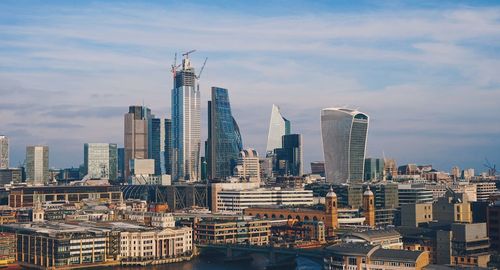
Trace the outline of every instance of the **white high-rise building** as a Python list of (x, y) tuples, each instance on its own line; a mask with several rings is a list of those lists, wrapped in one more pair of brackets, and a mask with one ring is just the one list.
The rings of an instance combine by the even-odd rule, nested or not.
[(246, 179), (250, 182), (261, 182), (260, 173), (260, 160), (257, 151), (251, 148), (249, 148), (244, 150), (240, 151), (238, 160), (237, 165), (234, 170), (234, 175), (240, 178)]
[(9, 148), (8, 137), (3, 135), (0, 135), (0, 169), (8, 169), (9, 167)]
[(44, 185), (49, 179), (49, 170), (48, 172), (49, 164), (49, 150), (48, 146), (27, 146), (26, 151), (26, 178), (28, 183), (35, 185)]
[(201, 114), (199, 85), (197, 83), (197, 78), (194, 67), (191, 67), (189, 53), (186, 53), (180, 70), (173, 69), (174, 83), (171, 100), (172, 128), (172, 181), (196, 181), (200, 179), (201, 170), (200, 163), (201, 135)]
[(273, 103), (269, 127), (267, 145), (266, 150), (267, 154), (272, 153), (274, 149), (282, 148), (282, 136), (287, 135), (291, 133), (291, 126), (290, 121), (285, 118), (281, 115), (279, 107)]
[(112, 181), (116, 180), (117, 174), (117, 144), (107, 143), (85, 143), (84, 146), (84, 162), (85, 174), (91, 178), (98, 179), (108, 179)]
[(343, 108), (326, 108), (321, 111), (321, 129), (325, 163), (326, 180), (331, 183), (344, 183), (363, 182), (366, 146), (369, 118), (366, 114), (355, 110)]

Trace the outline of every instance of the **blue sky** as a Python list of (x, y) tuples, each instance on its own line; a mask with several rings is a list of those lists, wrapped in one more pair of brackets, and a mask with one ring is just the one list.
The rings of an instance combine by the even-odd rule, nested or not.
[(200, 66), (205, 56), (209, 58), (200, 83), (204, 114), (211, 86), (228, 87), (234, 115), (241, 128), (245, 146), (264, 152), (271, 104), (278, 104), (286, 118), (291, 119), (293, 132), (304, 134), (305, 161), (322, 160), (322, 154), (319, 130), (319, 115), (321, 108), (337, 106), (355, 107), (371, 116), (367, 156), (396, 158), (399, 164), (411, 163), (432, 164), (439, 169), (448, 170), (455, 165), (483, 170), (484, 157), (500, 164), (500, 5), (491, 1), (198, 1), (6, 1), (0, 1), (0, 132), (11, 138), (11, 165), (15, 166), (24, 159), (25, 146), (31, 144), (49, 144), (52, 167), (78, 166), (83, 160), (83, 142), (112, 142), (123, 144), (123, 116), (129, 105), (145, 103), (159, 117), (169, 116), (172, 79), (169, 70), (175, 52), (198, 49), (192, 57), (194, 64)]

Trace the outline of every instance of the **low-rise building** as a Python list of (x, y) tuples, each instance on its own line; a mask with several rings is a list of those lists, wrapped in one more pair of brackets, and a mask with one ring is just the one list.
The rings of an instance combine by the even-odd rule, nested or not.
[(468, 196), (464, 193), (457, 193), (450, 189), (448, 189), (444, 196), (439, 198), (437, 201), (433, 203), (433, 207), (432, 211), (434, 219), (440, 224), (465, 223), (472, 223), (472, 217), (471, 206), (468, 200)]
[(385, 270), (393, 270), (397, 269), (408, 270), (420, 270), (429, 264), (429, 256), (427, 252), (421, 251), (398, 250), (390, 249), (383, 249), (377, 245), (373, 245), (357, 243), (344, 243), (326, 248), (327, 255), (324, 259), (324, 270), (339, 270), (343, 269), (356, 270), (370, 269)]
[(451, 254), (451, 264), (459, 266), (487, 267), (487, 265), (490, 259), (489, 248), (490, 248), (489, 239), (487, 233), (486, 223), (466, 224), (460, 224), (456, 223), (452, 225)]
[(419, 227), (419, 225), (434, 221), (433, 220), (433, 209), (432, 203), (420, 203), (418, 204), (405, 204), (401, 205), (400, 215), (401, 219), (401, 226), (414, 227)]
[(401, 234), (397, 231), (393, 229), (386, 229), (382, 230), (369, 230), (356, 232), (352, 232), (342, 235), (342, 241), (346, 243), (364, 243), (372, 245), (379, 245), (385, 249), (403, 249), (403, 245), (402, 238)]
[(203, 220), (196, 224), (195, 232), (195, 236), (198, 242), (202, 244), (240, 244), (263, 245), (269, 244), (271, 234), (269, 221), (255, 219), (234, 221), (214, 219), (215, 220)]

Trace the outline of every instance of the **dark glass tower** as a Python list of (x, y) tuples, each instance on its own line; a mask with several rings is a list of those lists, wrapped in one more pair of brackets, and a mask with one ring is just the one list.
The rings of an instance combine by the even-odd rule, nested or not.
[(171, 157), (172, 153), (172, 123), (171, 119), (165, 119), (164, 124), (165, 135), (164, 140), (164, 150), (163, 154), (164, 162), (164, 166), (165, 174), (171, 175), (172, 171), (172, 161)]
[(162, 140), (165, 134), (162, 131), (162, 119), (158, 118), (152, 118), (151, 121), (151, 146), (150, 159), (154, 159), (155, 171), (155, 175), (162, 175), (162, 157), (163, 150), (162, 146), (163, 144)]
[(212, 96), (212, 100), (208, 102), (208, 128), (207, 161), (207, 171), (209, 180), (218, 179), (223, 179), (232, 175), (233, 169), (236, 165), (239, 153), (242, 149), (242, 140), (238, 125), (232, 115), (228, 94), (228, 90), (223, 88), (212, 87), (211, 92)]
[(299, 134), (289, 134), (282, 136), (282, 148), (275, 149), (276, 158), (275, 171), (280, 175), (284, 175), (301, 176), (303, 173), (303, 161), (302, 140), (302, 136)]

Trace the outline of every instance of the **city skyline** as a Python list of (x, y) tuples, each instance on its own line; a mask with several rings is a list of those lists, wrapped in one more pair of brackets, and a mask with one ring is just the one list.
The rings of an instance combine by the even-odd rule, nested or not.
[[(293, 1), (290, 6), (305, 6), (299, 14), (288, 8), (279, 11), (278, 4), (266, 4), (242, 17), (245, 3), (229, 9), (220, 3), (206, 10), (207, 3), (165, 5), (156, 3), (108, 5), (100, 4), (79, 4), (75, 6), (60, 3), (30, 6), (45, 16), (30, 15), (23, 5), (5, 1), (0, 4), (0, 36), (5, 37), (0, 44), (0, 120), (3, 124), (1, 133), (9, 137), (11, 168), (25, 159), (25, 146), (42, 144), (50, 147), (52, 167), (78, 166), (83, 163), (82, 146), (86, 141), (123, 144), (123, 114), (129, 105), (145, 103), (157, 117), (169, 118), (171, 79), (169, 69), (174, 53), (197, 49), (193, 57), (194, 66), (199, 67), (206, 55), (210, 58), (200, 82), (202, 121), (202, 142), (206, 139), (206, 102), (210, 97), (210, 88), (217, 85), (231, 90), (232, 111), (240, 126), (245, 145), (264, 153), (271, 104), (276, 103), (294, 126), (294, 133), (304, 134), (304, 167), (309, 171), (309, 161), (323, 160), (319, 118), (321, 108), (344, 105), (357, 108), (372, 116), (366, 157), (392, 157), (399, 163), (430, 163), (447, 172), (454, 166), (475, 168), (477, 173), (487, 170), (482, 166), (485, 156), (494, 163), (500, 162), (499, 122), (500, 112), (497, 102), (500, 98), (499, 81), (495, 71), (500, 69), (500, 63), (496, 44), (500, 36), (500, 7), (484, 2), (473, 4), (466, 2), (418, 5), (388, 3), (390, 13), (373, 3), (359, 10), (352, 4), (328, 5), (325, 1), (310, 5)], [(175, 19), (187, 13), (198, 14), (199, 20), (176, 26)], [(55, 6), (58, 12), (44, 13)], [(212, 17), (217, 11), (225, 16)], [(313, 17), (312, 12), (324, 10)]]

